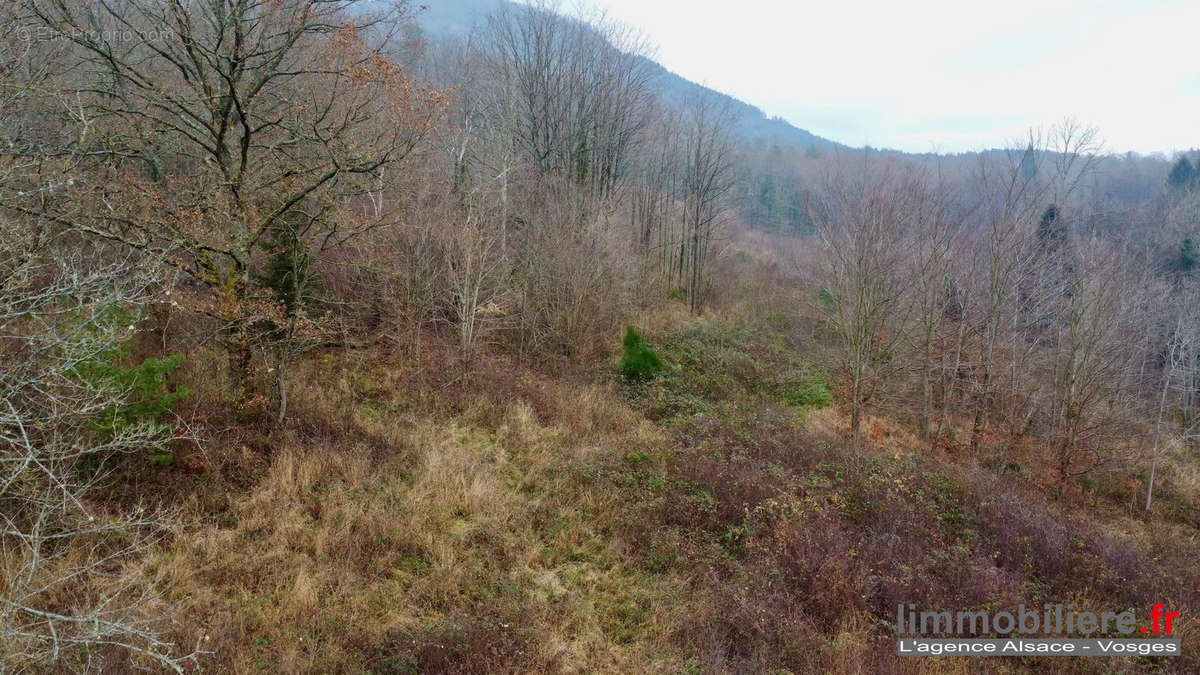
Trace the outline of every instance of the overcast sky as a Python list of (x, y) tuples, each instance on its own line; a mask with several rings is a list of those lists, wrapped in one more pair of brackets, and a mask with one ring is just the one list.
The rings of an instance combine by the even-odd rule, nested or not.
[(592, 0), (618, 19), (641, 29), (656, 47), (658, 61), (679, 74), (742, 99), (812, 132), (844, 143), (918, 151), (951, 152), (1001, 146), (1022, 135), (1030, 127), (1050, 124), (1069, 116), (1098, 128), (1108, 151), (1166, 152), (1200, 145), (1200, 0), (898, 0), (893, 2), (728, 0)]

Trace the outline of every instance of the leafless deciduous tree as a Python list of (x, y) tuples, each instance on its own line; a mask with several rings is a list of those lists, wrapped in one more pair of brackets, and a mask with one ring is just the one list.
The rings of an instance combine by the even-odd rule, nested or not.
[(645, 43), (636, 33), (598, 14), (585, 21), (557, 14), (555, 3), (540, 2), (527, 5), (504, 7), (492, 16), (481, 41), (490, 65), (490, 76), (503, 94), (489, 97), (507, 112), (497, 118), (509, 123), (508, 132), (523, 156), (539, 173), (567, 176), (602, 197), (612, 194), (626, 173), (632, 146), (646, 123), (649, 72)]
[(1148, 287), (1116, 248), (1094, 239), (1079, 240), (1065, 288), (1052, 307), (1046, 347), (1052, 362), (1047, 414), (1061, 488), (1071, 477), (1087, 473), (1115, 461), (1112, 445), (1117, 438), (1112, 434), (1132, 422), (1125, 414), (1136, 407), (1135, 392), (1121, 386), (1127, 372), (1138, 362), (1140, 341), (1136, 338), (1150, 320), (1140, 310), (1146, 306), (1139, 300), (1140, 289)]
[(69, 116), (70, 143), (38, 149), (38, 169), (24, 183), (0, 193), (0, 207), (165, 258), (214, 292), (200, 308), (234, 328), (235, 368), (244, 374), (250, 354), (247, 331), (236, 329), (257, 314), (246, 302), (254, 294), (253, 273), (273, 228), (297, 210), (313, 216), (307, 244), (326, 251), (368, 229), (394, 221), (396, 202), (373, 200), (399, 172), (390, 169), (406, 156), (423, 132), (437, 97), (413, 83), (383, 52), (394, 15), (363, 13), (354, 1), (306, 0), (222, 0), (194, 3), (166, 3), (144, 0), (92, 3), (69, 0), (30, 0), (28, 8), (57, 43), (70, 45), (78, 79), (60, 78), (53, 93)]
[(1183, 284), (1174, 300), (1165, 340), (1163, 365), (1155, 412), (1154, 433), (1148, 475), (1146, 481), (1145, 510), (1152, 507), (1157, 472), (1162, 456), (1163, 439), (1170, 427), (1175, 427), (1183, 440), (1195, 440), (1200, 423), (1193, 412), (1196, 384), (1200, 377), (1200, 318), (1195, 309), (1200, 301), (1200, 289), (1195, 282), (1190, 281)]
[(639, 251), (647, 257), (647, 263), (657, 266), (668, 282), (673, 280), (673, 257), (679, 237), (675, 223), (679, 152), (680, 121), (678, 111), (665, 107), (650, 125), (647, 141), (640, 147), (635, 160), (635, 173), (630, 196), (631, 220)]
[(504, 268), (499, 253), (499, 240), (495, 231), (478, 223), (470, 209), (460, 228), (450, 230), (448, 240), (445, 244), (447, 277), (452, 295), (451, 304), (459, 340), (459, 347), (465, 367), (469, 370), (474, 352), (481, 337), (504, 318), (506, 300), (502, 295)]
[[(941, 434), (941, 425), (934, 429), (935, 390), (939, 389), (943, 399), (943, 410), (954, 397), (967, 322), (963, 320), (963, 271), (962, 260), (968, 253), (963, 241), (966, 210), (954, 202), (947, 186), (930, 182), (924, 188), (925, 194), (906, 245), (911, 252), (913, 291), (913, 335), (915, 351), (919, 359), (921, 395), (919, 418), (919, 429), (924, 439), (936, 442), (936, 436)], [(950, 344), (944, 346), (949, 355), (940, 351), (943, 328), (948, 323), (956, 324), (950, 336)], [(948, 355), (949, 363), (941, 363)]]
[(725, 206), (725, 198), (733, 186), (733, 148), (731, 123), (726, 102), (708, 94), (687, 103), (682, 114), (681, 161), (677, 186), (682, 204), (682, 228), (679, 246), (679, 271), (681, 286), (686, 289), (690, 309), (695, 313), (699, 310), (707, 295), (709, 257)]
[(1063, 294), (1065, 256), (1069, 255), (1072, 222), (1067, 204), (1094, 165), (1100, 148), (1094, 132), (1068, 120), (1052, 128), (1046, 135), (1032, 131), (1027, 141), (999, 158), (980, 157), (977, 178), (983, 234), (979, 243), (980, 261), (967, 295), (968, 309), (980, 335), (970, 364), (969, 393), (973, 401), (971, 447), (978, 450), (992, 410), (999, 411), (1013, 433), (1019, 433), (1028, 426), (1035, 407), (1033, 388), (1026, 386), (1043, 334), (1040, 329), (1049, 311), (1048, 306)]
[(890, 166), (873, 166), (865, 162), (851, 162), (843, 171), (831, 176), (810, 205), (811, 217), (816, 226), (823, 246), (820, 300), (830, 327), (838, 339), (846, 402), (850, 409), (850, 435), (855, 448), (862, 445), (862, 422), (866, 408), (887, 378), (902, 367), (898, 349), (906, 342), (912, 316), (911, 253), (905, 248), (921, 210), (922, 188), (917, 177)]

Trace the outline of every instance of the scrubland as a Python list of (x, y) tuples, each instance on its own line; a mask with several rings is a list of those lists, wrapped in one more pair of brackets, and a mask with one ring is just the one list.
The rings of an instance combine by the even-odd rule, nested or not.
[[(341, 0), (219, 0), (208, 2), (21, 0), (3, 10), (13, 29), (0, 35), (0, 672), (738, 673), (1199, 672), (1197, 530), (1200, 525), (1200, 173), (1189, 158), (1106, 154), (1097, 131), (1068, 119), (1001, 148), (950, 156), (850, 148), (818, 138), (659, 67), (644, 36), (600, 14), (562, 14), (555, 2), (503, 3), (466, 39), (422, 35), (419, 4)], [(1144, 617), (1157, 602), (1176, 612), (1179, 658), (907, 658), (896, 654), (896, 609), (1001, 611), (1047, 603)]]
[[(868, 419), (864, 449), (855, 452), (845, 441), (848, 421), (831, 389), (828, 337), (816, 317), (771, 310), (793, 289), (772, 286), (755, 261), (742, 256), (744, 287), (698, 318), (675, 303), (649, 310), (637, 321), (666, 370), (648, 382), (626, 383), (615, 368), (616, 352), (574, 369), (539, 369), (494, 349), (463, 372), (450, 349), (430, 338), (419, 362), (384, 346), (316, 352), (293, 368), (290, 421), (280, 429), (232, 406), (220, 377), (185, 369), (178, 376), (197, 390), (182, 408), (185, 416), (238, 419), (224, 431), (180, 451), (175, 466), (151, 470), (132, 462), (114, 490), (145, 495), (147, 479), (173, 514), (169, 535), (119, 572), (120, 583), (155, 589), (155, 608), (169, 616), (169, 636), (180, 645), (199, 645), (196, 672), (966, 672), (1191, 670), (1197, 591), (1194, 464), (1176, 461), (1154, 513), (1133, 508), (1141, 483), (1117, 474), (1055, 498), (1053, 473), (1036, 441), (998, 453), (973, 453), (952, 438), (931, 450), (909, 423), (882, 413)], [(1178, 659), (918, 659), (895, 656), (895, 606), (907, 602), (922, 608), (1002, 608), (1058, 602), (1101, 611), (1140, 610), (1160, 600), (1184, 614), (1177, 626), (1186, 654)]]

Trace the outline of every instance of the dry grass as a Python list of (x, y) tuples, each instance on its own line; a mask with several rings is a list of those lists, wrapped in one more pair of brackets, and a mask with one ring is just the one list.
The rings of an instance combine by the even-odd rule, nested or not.
[(133, 573), (163, 591), (180, 616), (179, 641), (199, 640), (214, 653), (201, 664), (210, 672), (340, 672), (370, 669), (374, 672), (555, 672), (664, 670), (681, 661), (655, 643), (677, 590), (678, 580), (644, 575), (602, 530), (617, 497), (589, 477), (614, 453), (663, 441), (661, 435), (604, 386), (529, 381), (521, 385), (530, 394), (498, 405), (481, 395), (455, 416), (424, 412), (403, 389), (391, 389), (404, 378), (381, 369), (346, 370), (318, 358), (296, 372), (295, 407), (303, 434), (295, 431), (275, 437), (272, 460), (261, 479), (219, 513), (199, 514), (201, 499), (188, 507), (203, 523), (180, 529), (174, 543), (144, 560)]
[[(929, 606), (1013, 605), (1036, 596), (1108, 611), (1117, 600), (1140, 607), (1147, 597), (1185, 602), (1196, 549), (1186, 524), (1175, 521), (1154, 528), (1102, 499), (1056, 506), (1031, 474), (1013, 475), (957, 450), (930, 451), (908, 425), (880, 415), (867, 420), (868, 452), (857, 456), (842, 449), (847, 419), (836, 407), (799, 412), (780, 402), (778, 385), (809, 371), (783, 359), (806, 346), (781, 342), (768, 324), (728, 330), (717, 311), (697, 323), (676, 307), (637, 320), (664, 349), (672, 339), (687, 342), (697, 365), (642, 388), (621, 386), (600, 367), (598, 376), (546, 375), (490, 354), (469, 373), (429, 367), (440, 355), (426, 355), (422, 371), (380, 352), (316, 355), (295, 366), (288, 431), (266, 433), (244, 424), (225, 444), (210, 439), (193, 494), (180, 498), (177, 535), (123, 575), (162, 592), (161, 606), (175, 608), (175, 640), (212, 651), (200, 663), (205, 672), (768, 672), (899, 673), (1023, 672), (1041, 666), (1082, 673), (1098, 662), (899, 658), (888, 630), (889, 604), (900, 597)], [(1175, 458), (1164, 479), (1172, 496), (1190, 494), (1186, 458)], [(1103, 664), (1114, 672), (1155, 671), (1161, 664), (1114, 660)], [(1034, 467), (1037, 447), (1020, 447), (1012, 456)], [(203, 392), (198, 412), (216, 407), (220, 393)], [(1178, 626), (1190, 644), (1198, 625), (1187, 619)], [(739, 300), (726, 310), (735, 314), (756, 305)]]

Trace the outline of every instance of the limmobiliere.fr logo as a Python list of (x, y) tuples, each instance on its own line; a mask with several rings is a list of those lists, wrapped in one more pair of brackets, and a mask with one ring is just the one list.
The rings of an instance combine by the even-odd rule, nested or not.
[[(1182, 642), (1173, 636), (1175, 624), (1181, 613), (1168, 610), (1165, 603), (1154, 603), (1142, 622), (1133, 610), (1118, 612), (1095, 612), (1075, 609), (1074, 605), (1058, 603), (1032, 609), (1019, 605), (1016, 612), (979, 610), (951, 611), (917, 611), (914, 604), (897, 605), (897, 652), (902, 655), (931, 656), (955, 654), (973, 656), (1103, 656), (1108, 655), (1179, 656)], [(1139, 633), (1142, 637), (1104, 637), (1109, 636), (1130, 636)]]
[(1108, 612), (1075, 611), (1073, 604), (1048, 604), (1037, 610), (1030, 610), (1020, 604), (1016, 612), (960, 611), (923, 611), (918, 613), (914, 604), (898, 605), (897, 618), (897, 634), (913, 636), (934, 635), (976, 636), (989, 634), (1030, 636), (1039, 634), (1048, 636), (1132, 634), (1139, 630), (1141, 634), (1173, 635), (1173, 622), (1180, 616), (1179, 612), (1167, 611), (1165, 603), (1154, 604), (1149, 611), (1147, 625), (1140, 625), (1134, 611)]

